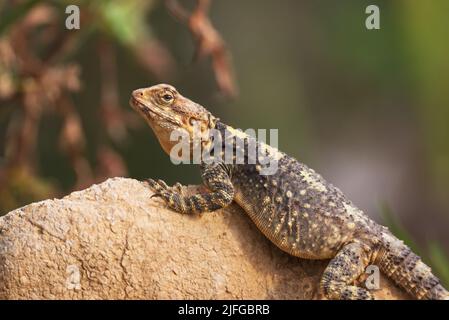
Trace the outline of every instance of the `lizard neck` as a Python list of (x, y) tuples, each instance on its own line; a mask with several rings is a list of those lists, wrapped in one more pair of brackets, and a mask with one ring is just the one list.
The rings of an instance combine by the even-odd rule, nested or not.
[(223, 141), (225, 136), (225, 135), (228, 128), (232, 129), (230, 130), (235, 130), (230, 126), (220, 121), (218, 121), (215, 126), (215, 129), (219, 131), (221, 135), (222, 139)]
[(235, 150), (236, 146), (235, 139), (236, 135), (240, 135), (242, 139), (247, 137), (244, 133), (233, 128), (218, 120), (214, 128), (215, 130), (209, 138), (211, 143), (208, 143), (213, 150), (207, 150), (215, 160), (227, 165), (227, 167), (232, 168), (234, 161), (230, 161), (235, 154)]
[(257, 140), (254, 130), (248, 133), (238, 130), (219, 121), (215, 126), (215, 130), (211, 138), (212, 140), (210, 144), (214, 150), (213, 154), (214, 158), (218, 157), (218, 160), (227, 166), (231, 170), (244, 166), (248, 169), (255, 167), (262, 169), (261, 174), (271, 174), (272, 170), (276, 171), (278, 161), (286, 155), (277, 149)]

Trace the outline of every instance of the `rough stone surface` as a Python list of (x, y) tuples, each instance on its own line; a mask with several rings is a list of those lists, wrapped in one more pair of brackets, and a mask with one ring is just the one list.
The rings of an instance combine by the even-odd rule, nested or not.
[[(166, 209), (159, 198), (150, 199), (150, 190), (142, 183), (132, 179), (113, 178), (85, 190), (73, 193), (62, 199), (48, 200), (32, 204), (13, 211), (0, 218), (0, 299), (316, 299), (321, 297), (317, 291), (317, 284), (327, 262), (302, 260), (283, 253), (262, 236), (246, 215), (235, 204), (225, 210), (200, 216), (184, 216)], [(381, 289), (375, 293), (377, 298), (390, 299), (406, 299), (406, 295), (384, 278), (381, 278)]]

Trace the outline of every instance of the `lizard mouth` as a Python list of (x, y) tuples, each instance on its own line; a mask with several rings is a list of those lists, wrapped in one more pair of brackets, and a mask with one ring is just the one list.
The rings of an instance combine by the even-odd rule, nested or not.
[(134, 109), (143, 115), (146, 119), (151, 120), (161, 119), (167, 122), (169, 122), (177, 126), (180, 126), (180, 123), (175, 119), (165, 114), (165, 112), (158, 108), (154, 107), (150, 107), (146, 104), (138, 100), (136, 97), (132, 96), (129, 103), (133, 108)]

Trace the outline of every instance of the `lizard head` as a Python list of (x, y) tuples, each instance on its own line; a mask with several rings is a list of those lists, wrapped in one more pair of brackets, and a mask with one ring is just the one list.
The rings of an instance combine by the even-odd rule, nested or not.
[[(191, 148), (194, 135), (199, 133), (203, 137), (208, 137), (210, 129), (214, 128), (218, 118), (216, 118), (202, 106), (181, 95), (174, 87), (166, 84), (160, 84), (151, 87), (134, 90), (131, 95), (130, 104), (147, 122), (152, 129), (159, 141), (164, 151), (169, 155), (174, 145), (180, 141), (171, 141), (170, 136), (174, 130), (182, 130), (188, 133)], [(208, 140), (202, 142), (202, 148), (209, 147), (212, 142)]]

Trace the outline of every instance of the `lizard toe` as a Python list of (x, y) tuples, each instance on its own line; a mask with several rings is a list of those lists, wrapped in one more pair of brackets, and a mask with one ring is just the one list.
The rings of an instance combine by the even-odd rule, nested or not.
[(170, 187), (165, 183), (166, 182), (160, 179), (158, 179), (157, 182), (159, 185), (160, 186), (164, 189), (169, 189)]
[(155, 180), (148, 178), (150, 179), (146, 179), (145, 181), (148, 185), (155, 193), (159, 193), (164, 190), (166, 189), (158, 183), (160, 182), (153, 181)]

